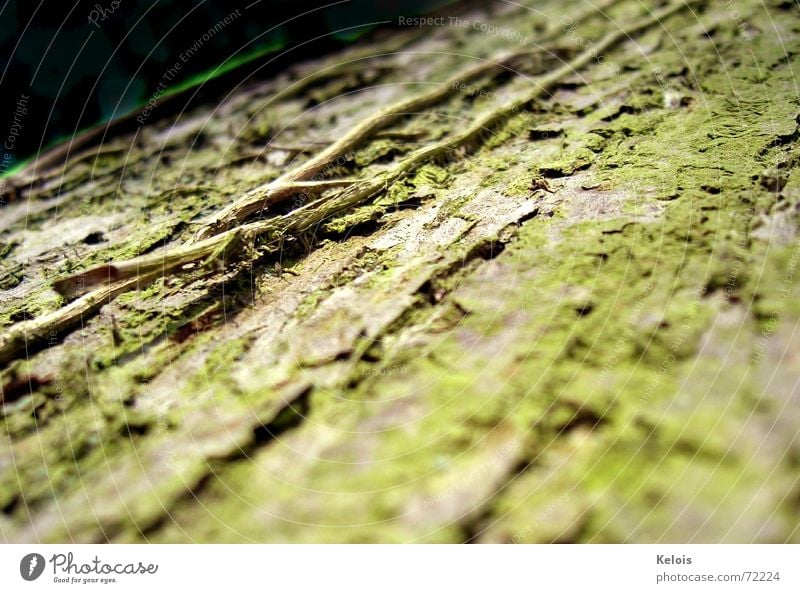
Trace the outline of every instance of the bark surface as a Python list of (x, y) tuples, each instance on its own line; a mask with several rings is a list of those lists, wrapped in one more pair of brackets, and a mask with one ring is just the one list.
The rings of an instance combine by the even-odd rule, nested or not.
[(155, 108), (144, 126), (31, 168), (8, 180), (0, 227), (0, 358), (3, 362), (0, 455), (0, 537), (6, 541), (513, 542), (798, 542), (800, 454), (800, 286), (798, 102), (798, 6), (777, 0), (667, 2), (647, 10), (640, 3), (609, 0), (595, 7), (581, 1), (502, 3), (449, 9), (444, 26), (379, 34), (340, 54), (299, 66), (276, 79), (235, 89), (218, 103), (166, 118)]

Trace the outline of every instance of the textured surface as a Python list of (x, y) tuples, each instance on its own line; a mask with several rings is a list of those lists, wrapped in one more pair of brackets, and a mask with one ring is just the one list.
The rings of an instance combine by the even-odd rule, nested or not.
[[(611, 46), (469, 142), (426, 159), (376, 193), (301, 232), (273, 235), (267, 243), (237, 244), (212, 261), (197, 261), (103, 301), (103, 307), (6, 352), (0, 447), (0, 536), (7, 541), (80, 541), (797, 542), (800, 493), (800, 278), (797, 55), (800, 13), (793, 2), (697, 2)], [(0, 218), (0, 321), (7, 336), (68, 304), (51, 282), (96, 265), (179, 248), (239, 197), (305, 162), (382, 107), (419, 94), (494, 55), (527, 47), (542, 50), (475, 79), (373, 134), (313, 179), (376, 179), (419, 150), (463, 131), (470, 123), (531, 90), (554, 71), (649, 14), (639, 3), (622, 1), (598, 16), (582, 2), (536, 4), (536, 11), (511, 3), (454, 13), (471, 24), (397, 32), (259, 85), (238, 89), (220, 103), (149, 124), (18, 182), (20, 193)], [(328, 186), (292, 196), (255, 217), (289, 215), (312, 200), (339, 199), (341, 188)]]

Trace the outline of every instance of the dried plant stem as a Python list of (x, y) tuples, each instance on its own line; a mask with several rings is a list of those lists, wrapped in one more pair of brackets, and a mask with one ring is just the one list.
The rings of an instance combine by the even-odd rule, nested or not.
[[(198, 231), (197, 236), (202, 240), (239, 224), (249, 215), (284, 200), (292, 193), (292, 182), (310, 179), (320, 174), (327, 167), (338, 159), (345, 156), (381, 130), (389, 126), (405, 115), (416, 113), (440, 102), (455, 94), (461, 86), (481, 76), (506, 68), (517, 59), (541, 52), (541, 48), (525, 48), (504, 52), (464, 70), (429, 90), (415, 96), (400, 100), (378, 111), (352, 128), (343, 136), (312, 158), (273, 181), (249, 191), (235, 202), (218, 213)], [(575, 17), (578, 21), (610, 7), (620, 0), (608, 0), (599, 6), (591, 6)], [(543, 41), (551, 38), (561, 30), (561, 23), (554, 23), (543, 36)]]
[(65, 307), (38, 319), (20, 323), (0, 337), (0, 362), (11, 359), (32, 340), (42, 340), (63, 330), (99, 308), (102, 304), (122, 292), (133, 289), (190, 263), (217, 261), (235, 255), (240, 258), (243, 247), (258, 242), (264, 247), (278, 241), (285, 235), (304, 231), (335, 214), (359, 204), (384, 191), (388, 186), (425, 163), (469, 145), (494, 126), (517, 113), (560, 81), (597, 58), (600, 54), (634, 34), (661, 22), (665, 18), (702, 0), (675, 3), (628, 27), (609, 34), (566, 64), (539, 79), (529, 92), (481, 116), (462, 131), (444, 140), (411, 153), (393, 168), (371, 179), (362, 180), (312, 181), (293, 180), (271, 185), (276, 188), (320, 187), (346, 184), (346, 189), (331, 196), (325, 196), (280, 216), (241, 225), (179, 248), (126, 261), (103, 265), (65, 278), (53, 284), (56, 290), (65, 294), (109, 282)]
[(0, 335), (0, 364), (4, 364), (12, 360), (21, 352), (27, 352), (55, 339), (97, 311), (104, 305), (119, 294), (150, 283), (158, 277), (157, 271), (144, 274), (140, 274), (122, 281), (102, 286), (57, 310), (38, 318), (21, 322)]
[(385, 190), (388, 186), (431, 160), (466, 146), (507, 118), (521, 111), (531, 102), (546, 92), (561, 80), (595, 59), (597, 55), (637, 32), (649, 27), (690, 4), (682, 2), (663, 9), (629, 27), (609, 34), (575, 58), (537, 81), (533, 89), (519, 97), (481, 116), (460, 132), (441, 141), (413, 152), (391, 169), (371, 179), (359, 180), (295, 181), (273, 186), (277, 188), (311, 188), (338, 185), (348, 185), (346, 189), (332, 196), (320, 198), (281, 216), (239, 226), (188, 245), (164, 253), (147, 256), (112, 265), (105, 265), (68, 277), (56, 284), (57, 289), (63, 292), (79, 279), (88, 286), (94, 281), (106, 279), (109, 267), (117, 271), (114, 280), (122, 279), (120, 274), (134, 273), (136, 269), (144, 273), (157, 269), (167, 272), (192, 261), (206, 258), (237, 233), (243, 238), (250, 240), (272, 233), (282, 234), (305, 230), (335, 213), (358, 204)]

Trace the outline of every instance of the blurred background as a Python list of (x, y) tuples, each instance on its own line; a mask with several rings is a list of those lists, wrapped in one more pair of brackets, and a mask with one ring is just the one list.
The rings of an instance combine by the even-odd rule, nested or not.
[[(101, 124), (141, 109), (156, 91), (169, 93), (188, 88), (200, 89), (193, 101), (205, 100), (242, 82), (256, 70), (259, 78), (269, 77), (291, 64), (335, 50), (380, 27), (396, 26), (398, 16), (428, 13), (457, 0), (238, 0), (228, 1), (148, 0), (7, 0), (0, 8), (0, 111), (4, 131), (19, 129), (11, 145), (5, 147), (3, 175), (12, 172), (37, 152), (88, 127)], [(164, 75), (179, 62), (175, 75)], [(186, 101), (174, 102), (185, 109)]]

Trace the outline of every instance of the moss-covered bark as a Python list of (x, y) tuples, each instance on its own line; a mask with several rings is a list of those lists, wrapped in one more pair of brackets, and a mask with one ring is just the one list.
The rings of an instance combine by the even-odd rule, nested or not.
[[(800, 20), (795, 4), (776, 1), (694, 2), (655, 18), (637, 2), (605, 2), (603, 15), (581, 2), (460, 8), (469, 25), (395, 33), (262, 84), (234, 90), (222, 103), (160, 120), (12, 180), (18, 198), (3, 209), (2, 267), (3, 438), (0, 442), (0, 532), (7, 541), (738, 541), (798, 541), (800, 344), (798, 89), (795, 74)], [(363, 122), (396, 103), (415, 107), (366, 127)], [(341, 140), (356, 128), (368, 131), (349, 144)], [(201, 254), (175, 261), (190, 248)], [(499, 56), (500, 66), (477, 67)]]

